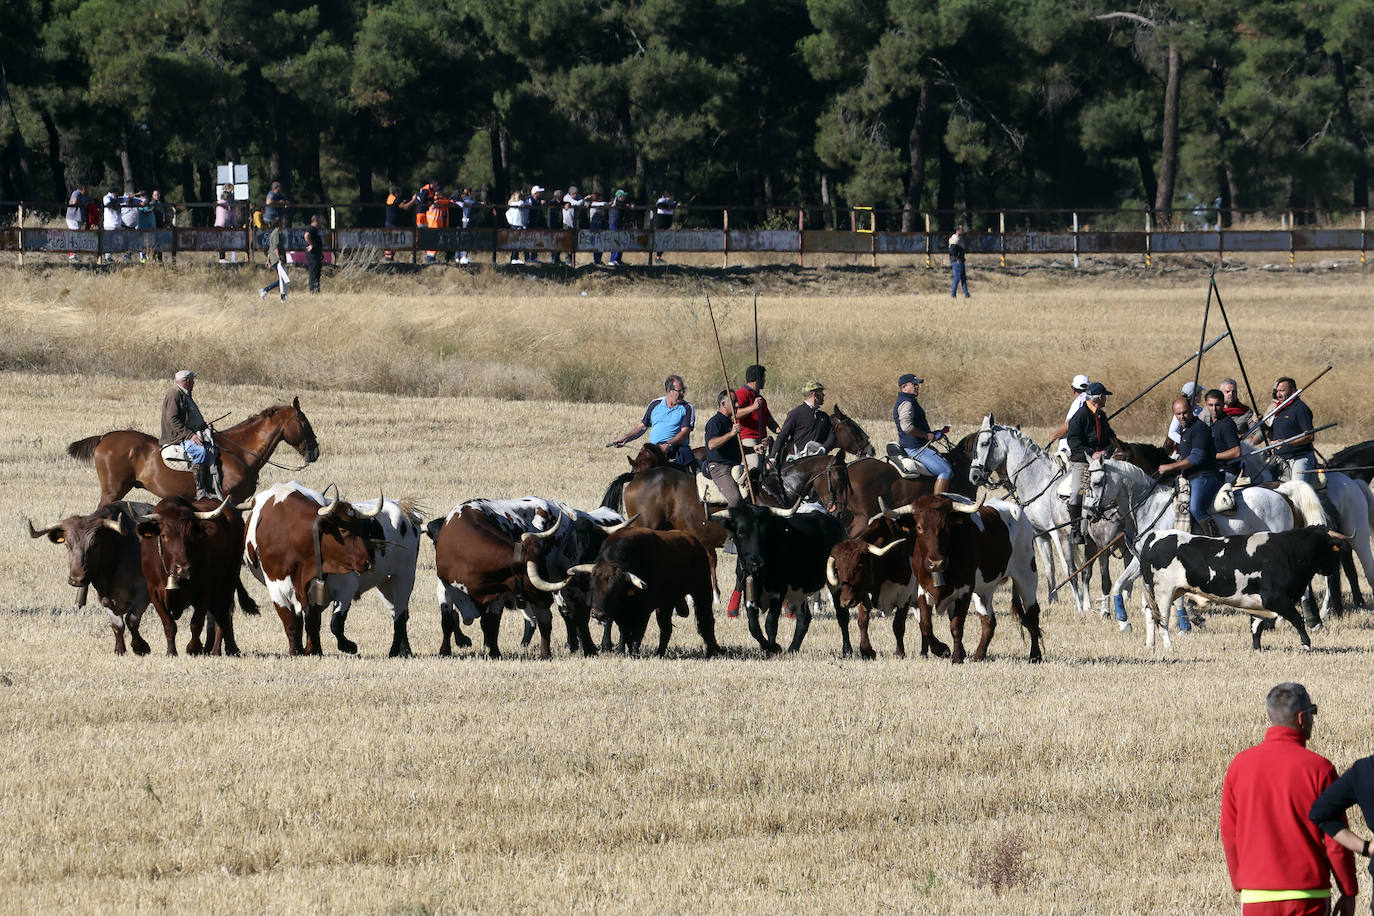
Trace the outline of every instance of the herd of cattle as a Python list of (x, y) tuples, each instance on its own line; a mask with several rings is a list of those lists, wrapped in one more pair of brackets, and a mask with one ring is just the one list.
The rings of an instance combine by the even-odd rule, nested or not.
[[(802, 497), (789, 506), (743, 504), (713, 511), (696, 497), (690, 506), (664, 507), (661, 483), (696, 493), (697, 481), (677, 468), (640, 466), (629, 486), (612, 488), (603, 507), (586, 512), (550, 498), (473, 499), (426, 523), (417, 504), (405, 498), (354, 502), (292, 482), (276, 484), (241, 502), (233, 491), (222, 501), (189, 499), (195, 487), (188, 472), (155, 504), (113, 499), (95, 437), (85, 449), (102, 469), (102, 506), (28, 533), (67, 546), (69, 585), (96, 591), (114, 632), (116, 653), (124, 654), (126, 628), (136, 655), (150, 652), (137, 627), (150, 602), (162, 622), (169, 654), (176, 654), (177, 620), (191, 607), (189, 652), (237, 653), (233, 622), (235, 597), (245, 614), (259, 611), (240, 580), (243, 564), (266, 588), (284, 627), (289, 654), (320, 654), (322, 613), (332, 608), (330, 628), (341, 652), (358, 652), (344, 630), (349, 609), (360, 594), (374, 589), (393, 614), (392, 656), (409, 656), (408, 610), (424, 535), (434, 544), (442, 655), (473, 644), (462, 627), (480, 621), (486, 653), (496, 658), (502, 610), (518, 608), (526, 616), (526, 643), (537, 629), (539, 657), (549, 657), (553, 609), (565, 619), (569, 650), (596, 654), (589, 621), (604, 624), (600, 647), (609, 648), (613, 624), (625, 650), (638, 652), (651, 616), (657, 618), (661, 656), (670, 642), (674, 615), (693, 615), (707, 655), (718, 654), (713, 608), (719, 598), (714, 552), (729, 539), (737, 555), (735, 588), (742, 596), (750, 633), (766, 655), (783, 651), (776, 634), (784, 606), (796, 610), (790, 652), (799, 649), (811, 624), (811, 597), (828, 593), (849, 655), (849, 612), (858, 614), (860, 655), (874, 657), (868, 633), (871, 614), (892, 614), (897, 656), (904, 656), (906, 614), (918, 611), (922, 653), (964, 661), (963, 628), (970, 607), (980, 616), (982, 632), (972, 658), (983, 659), (995, 629), (994, 594), (1004, 582), (1011, 585), (1011, 608), (1029, 637), (1031, 661), (1042, 658), (1033, 527), (1018, 503), (922, 493), (925, 483), (893, 472), (891, 484), (873, 491), (872, 513), (838, 519), (825, 495), (829, 470), (807, 478)], [(1141, 563), (1176, 580), (1177, 593), (1203, 594), (1268, 618), (1316, 575), (1334, 575), (1343, 546), (1339, 536), (1315, 527), (1282, 533), (1218, 539), (1173, 533), (1145, 540)], [(293, 446), (311, 462), (319, 448), (296, 402), (306, 441)], [(932, 615), (948, 618), (952, 647), (934, 637)], [(256, 486), (256, 467), (243, 484)]]

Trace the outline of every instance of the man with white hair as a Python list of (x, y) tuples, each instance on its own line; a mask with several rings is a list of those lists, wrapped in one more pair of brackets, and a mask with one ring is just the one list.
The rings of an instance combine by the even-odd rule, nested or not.
[(162, 411), (160, 446), (180, 445), (191, 463), (196, 483), (196, 499), (210, 497), (222, 499), (222, 474), (219, 463), (219, 453), (213, 442), (212, 432), (192, 396), (196, 375), (193, 370), (181, 369), (174, 376), (175, 386), (165, 395)]

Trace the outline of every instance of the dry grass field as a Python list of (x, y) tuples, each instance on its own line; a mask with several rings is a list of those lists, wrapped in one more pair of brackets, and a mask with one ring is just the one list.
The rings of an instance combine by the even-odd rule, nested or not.
[[(1062, 601), (1046, 611), (1046, 663), (1034, 668), (1006, 606), (986, 664), (893, 658), (888, 620), (874, 623), (875, 662), (841, 659), (834, 618), (819, 617), (800, 657), (763, 659), (740, 620), (716, 619), (729, 658), (704, 661), (694, 628), (679, 624), (667, 660), (570, 657), (560, 642), (550, 663), (518, 650), (519, 620), (507, 614), (500, 659), (439, 658), (432, 547), (423, 544), (409, 630), (417, 659), (387, 660), (391, 624), (375, 595), (356, 603), (348, 625), (362, 655), (340, 656), (327, 634), (324, 658), (291, 660), (275, 613), (238, 620), (242, 659), (115, 657), (103, 611), (73, 608), (62, 548), (28, 538), (24, 517), (44, 525), (96, 503), (95, 471), (65, 456), (68, 441), (126, 424), (151, 429), (168, 372), (185, 362), (202, 372), (196, 394), (207, 415), (240, 417), (298, 393), (324, 449), (320, 462), (293, 476), (317, 488), (336, 480), (347, 496), (416, 495), (437, 515), (470, 496), (550, 495), (590, 508), (626, 454), (600, 446), (631, 427), (669, 369), (682, 371), (699, 406), (720, 381), (696, 282), (587, 279), (555, 287), (518, 278), (447, 275), (438, 289), (411, 278), (342, 277), (326, 296), (260, 304), (251, 291), (259, 276), (186, 268), (171, 272), (6, 272), (0, 298), (0, 518), (0, 622), (0, 912), (603, 912), (1234, 913), (1215, 821), (1227, 761), (1264, 734), (1263, 694), (1277, 681), (1302, 680), (1322, 707), (1312, 745), (1342, 768), (1371, 750), (1367, 678), (1374, 656), (1374, 616), (1362, 611), (1326, 627), (1306, 654), (1284, 624), (1253, 654), (1245, 617), (1220, 612), (1165, 654)], [(895, 374), (911, 367), (926, 376), (930, 412), (965, 433), (988, 407), (1043, 434), (1074, 371), (1108, 379), (1117, 402), (1196, 347), (1206, 273), (1150, 283), (988, 275), (970, 302), (866, 279), (829, 294), (755, 275), (774, 406), (790, 405), (799, 382), (813, 374), (883, 442)], [(1374, 360), (1361, 323), (1374, 298), (1364, 276), (1248, 275), (1221, 282), (1255, 385), (1337, 366), (1310, 394), (1318, 422), (1340, 417), (1332, 446), (1369, 437)], [(707, 279), (734, 374), (752, 360), (752, 288), (721, 276)], [(1122, 415), (1127, 434), (1161, 438), (1163, 394)], [(1233, 373), (1234, 359), (1216, 359), (1203, 379)], [(157, 648), (161, 629), (150, 611), (142, 631)]]

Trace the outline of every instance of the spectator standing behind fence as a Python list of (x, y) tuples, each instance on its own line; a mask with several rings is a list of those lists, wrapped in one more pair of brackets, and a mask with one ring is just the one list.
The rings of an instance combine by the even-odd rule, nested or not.
[[(401, 211), (410, 209), (414, 204), (414, 198), (402, 200), (400, 187), (392, 185), (389, 190), (384, 213), (384, 228), (391, 229), (402, 228), (402, 218)], [(384, 259), (389, 262), (394, 261), (395, 251), (387, 247), (384, 251)]]
[[(663, 192), (656, 202), (653, 223), (654, 232), (671, 230), (675, 211), (679, 204), (673, 197), (672, 190)], [(655, 256), (658, 263), (664, 263), (663, 251), (658, 251)]]
[(1341, 895), (1332, 911), (1343, 916), (1353, 915), (1357, 881), (1352, 854), (1335, 840), (1325, 836), (1307, 815), (1320, 794), (1337, 780), (1335, 769), (1327, 759), (1307, 748), (1318, 709), (1302, 684), (1287, 682), (1272, 688), (1265, 701), (1270, 725), (1261, 743), (1236, 755), (1225, 774), (1220, 817), (1220, 833), (1232, 886), (1239, 893), (1245, 916), (1325, 916), (1330, 895), (1330, 877), (1333, 873)]
[[(551, 195), (545, 216), (544, 224), (551, 230), (558, 230), (562, 228), (562, 216), (565, 193), (562, 189), (556, 189)], [(561, 264), (561, 252), (556, 249), (551, 254), (552, 263)]]
[[(234, 209), (232, 191), (226, 190), (221, 192), (215, 207), (215, 213), (214, 228), (219, 229), (234, 228)], [(219, 249), (219, 263), (225, 263), (225, 249)], [(234, 252), (234, 260), (236, 261), (237, 252)]]
[[(542, 227), (545, 214), (545, 201), (543, 197), (545, 189), (537, 184), (531, 187), (529, 196), (524, 199), (525, 210), (523, 216), (523, 228), (528, 229)], [(526, 250), (523, 254), (526, 263), (538, 263), (538, 250)]]
[[(630, 202), (627, 192), (619, 188), (615, 193), (609, 209), (609, 229), (613, 231), (620, 230), (624, 225)], [(609, 260), (610, 265), (618, 267), (621, 263), (622, 251), (613, 251)]]
[[(81, 184), (76, 187), (70, 195), (65, 216), (67, 226), (69, 230), (81, 230), (86, 226), (88, 211), (91, 200), (87, 194), (85, 185)], [(76, 255), (74, 251), (68, 251), (68, 261), (76, 262)]]
[(263, 214), (263, 223), (268, 226), (275, 226), (279, 219), (284, 219), (286, 215), (286, 208), (289, 202), (284, 193), (280, 181), (273, 180), (265, 199)]
[(563, 228), (567, 230), (577, 230), (579, 221), (577, 216), (584, 205), (584, 201), (580, 194), (578, 187), (571, 184), (563, 199), (563, 205), (560, 216)]
[[(589, 227), (592, 232), (599, 233), (605, 230), (607, 223), (608, 204), (600, 198), (599, 193), (593, 192), (586, 195), (585, 204), (589, 211)], [(599, 265), (602, 261), (602, 252), (598, 250), (593, 250), (593, 263)]]
[[(505, 215), (508, 226), (513, 230), (519, 230), (524, 229), (528, 211), (524, 203), (525, 199), (518, 188), (513, 190), (508, 200), (508, 206)], [(523, 265), (524, 261), (519, 250), (512, 250), (509, 263), (513, 265)]]
[(966, 230), (963, 225), (959, 225), (949, 240), (948, 245), (952, 276), (951, 298), (957, 297), (957, 291), (962, 283), (965, 299), (970, 297), (968, 289), (966, 271), (966, 250), (964, 246), (964, 238)]
[(305, 233), (306, 251), (306, 262), (308, 274), (308, 293), (319, 293), (323, 260), (323, 246), (320, 228), (320, 216), (312, 215)]
[[(470, 189), (464, 188), (459, 195), (458, 200), (460, 216), (460, 225), (463, 230), (467, 230), (472, 222), (472, 214), (476, 202)], [(468, 265), (470, 261), (467, 249), (458, 253), (457, 264), (462, 265)]]

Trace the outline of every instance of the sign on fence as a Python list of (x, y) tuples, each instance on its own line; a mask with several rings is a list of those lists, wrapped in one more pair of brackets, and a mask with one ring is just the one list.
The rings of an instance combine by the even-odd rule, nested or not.
[[(100, 233), (96, 230), (44, 229), (25, 229), (23, 233), (23, 246), (25, 251), (94, 252), (100, 250)], [(18, 235), (16, 231), (15, 238), (16, 247), (18, 243)], [(124, 250), (122, 249), (110, 249), (105, 250)]]
[(729, 251), (750, 252), (797, 252), (800, 248), (799, 232), (788, 230), (732, 230), (727, 233), (727, 246)]
[(651, 250), (650, 233), (646, 231), (628, 230), (607, 230), (601, 231), (583, 230), (578, 232), (576, 250), (581, 251), (625, 251), (642, 252)]
[(218, 251), (229, 250), (238, 251), (247, 249), (248, 233), (246, 229), (219, 228), (179, 228), (175, 230), (175, 248), (180, 251)]
[(666, 230), (653, 232), (653, 250), (667, 252), (717, 252), (724, 250), (725, 236), (724, 231), (708, 230)]
[[(284, 245), (287, 250), (306, 250), (305, 228), (291, 228), (284, 230)], [(270, 242), (271, 229), (255, 230), (253, 238), (255, 248), (265, 250)], [(331, 233), (326, 230), (321, 230), (322, 246), (327, 250), (331, 250), (330, 237)]]
[(1009, 233), (1004, 236), (1006, 253), (1028, 253), (1037, 254), (1070, 253), (1074, 252), (1074, 238), (1072, 233), (1028, 232), (1023, 234), (1015, 234)]
[(364, 248), (387, 249), (411, 249), (413, 234), (411, 230), (365, 228), (367, 229), (340, 229), (336, 231), (337, 244), (340, 249), (360, 249)]
[(802, 252), (807, 253), (856, 253), (869, 254), (873, 252), (874, 235), (870, 233), (863, 233), (835, 230), (826, 230), (816, 231), (808, 230), (802, 233)]
[(497, 229), (497, 251), (508, 251), (572, 252), (576, 234), (573, 230), (517, 229)]
[[(463, 251), (491, 251), (496, 236), (492, 230), (478, 230), (455, 228), (436, 229), (426, 228), (416, 228), (416, 249), (452, 252)], [(410, 247), (408, 242), (398, 247)]]
[[(924, 254), (927, 249), (927, 237), (920, 233), (880, 232), (873, 235), (875, 252), (890, 254)], [(933, 246), (938, 249), (939, 245)]]

